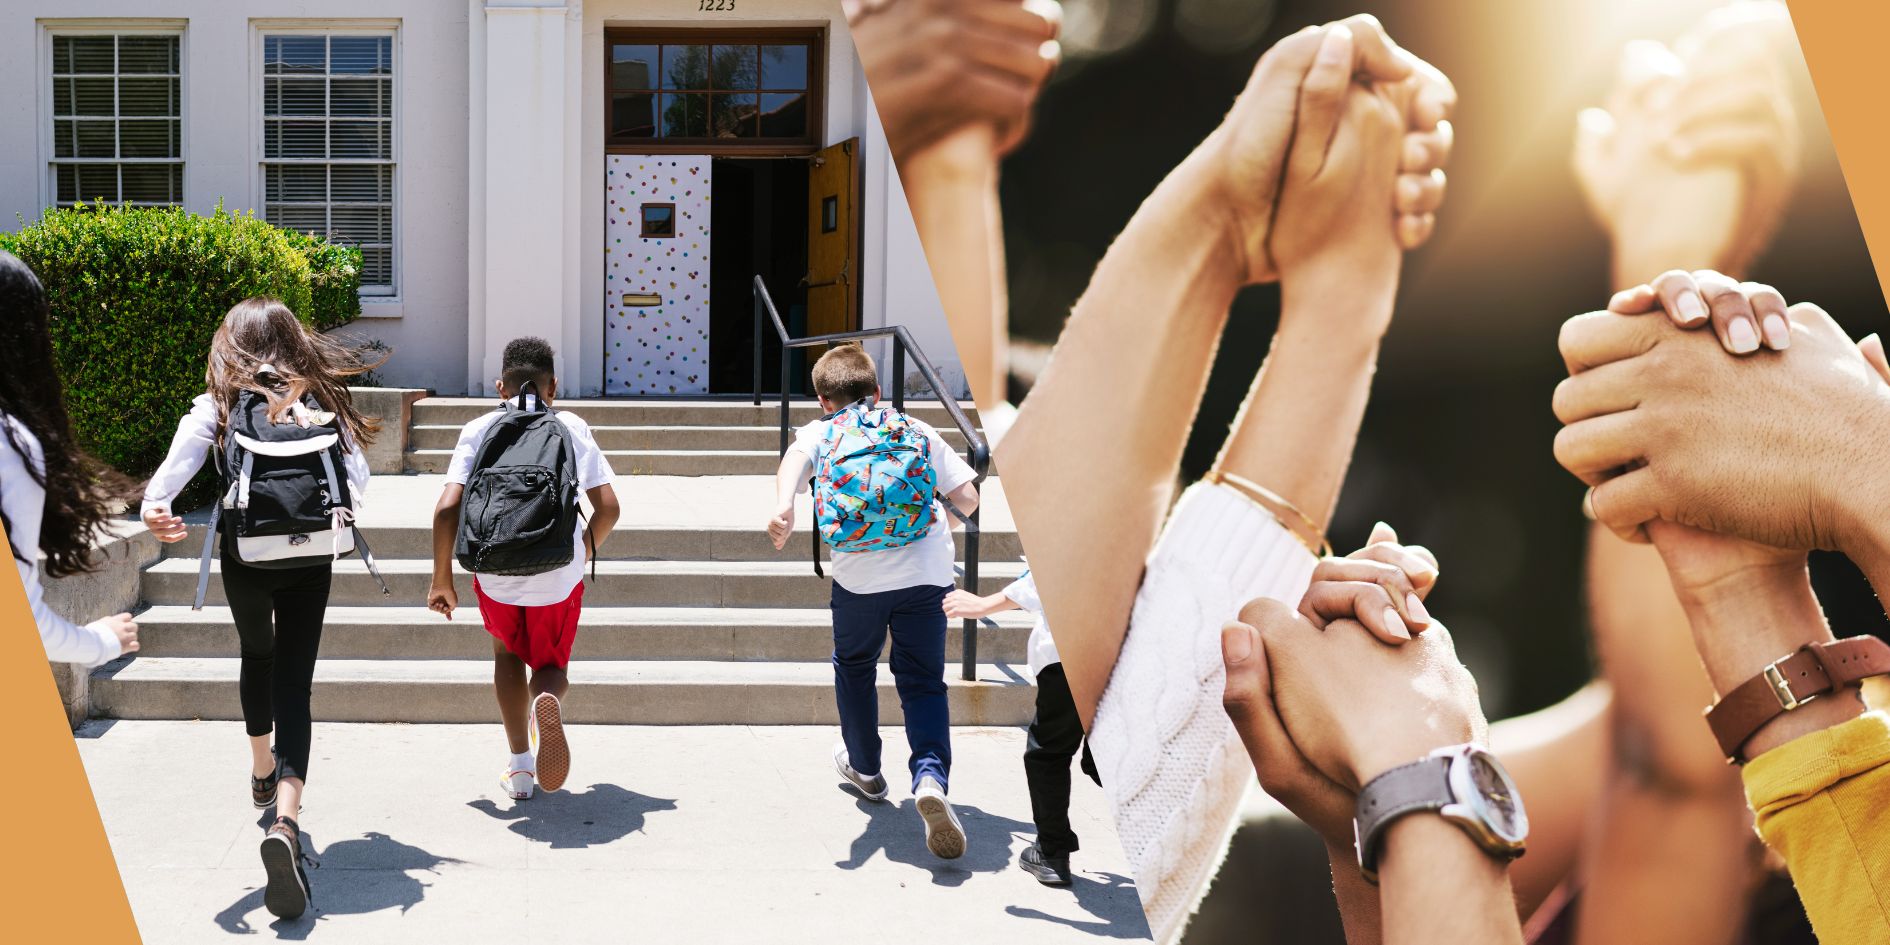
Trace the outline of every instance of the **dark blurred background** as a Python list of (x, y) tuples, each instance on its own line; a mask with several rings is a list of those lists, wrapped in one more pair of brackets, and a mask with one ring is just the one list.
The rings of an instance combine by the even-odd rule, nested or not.
[[(1604, 101), (1624, 42), (1639, 37), (1671, 42), (1719, 2), (1612, 0), (1343, 0), (1064, 0), (1066, 63), (1041, 98), (1035, 132), (1003, 165), (1002, 194), (1014, 333), (1020, 340), (1051, 344), (1106, 246), (1157, 182), (1217, 124), (1263, 51), (1287, 32), (1357, 12), (1375, 13), (1399, 42), (1447, 72), (1460, 93), (1448, 196), (1433, 240), (1406, 259), (1397, 309), (1331, 537), (1341, 551), (1357, 547), (1380, 517), (1439, 554), (1446, 574), (1431, 607), (1450, 627), (1495, 719), (1557, 702), (1590, 679), (1591, 659), (1583, 628), (1581, 485), (1553, 462), (1550, 391), (1565, 374), (1554, 341), (1562, 320), (1605, 305), (1611, 290), (1607, 238), (1587, 212), (1570, 165), (1576, 113)], [(1803, 64), (1798, 108), (1805, 155), (1799, 188), (1778, 236), (1747, 277), (1779, 286), (1789, 301), (1818, 301), (1856, 336), (1890, 328), (1890, 320)], [(1206, 471), (1267, 348), (1278, 314), (1278, 288), (1264, 285), (1239, 295), (1185, 460), (1189, 481)], [(1884, 628), (1883, 611), (1857, 573), (1842, 559), (1816, 562), (1820, 594), (1839, 634)]]

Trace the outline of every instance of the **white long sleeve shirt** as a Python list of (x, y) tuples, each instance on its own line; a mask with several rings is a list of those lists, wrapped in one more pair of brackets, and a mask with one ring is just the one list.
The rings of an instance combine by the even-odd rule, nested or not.
[[(216, 441), (217, 421), (215, 406), (210, 394), (205, 393), (194, 399), (190, 410), (180, 421), (167, 456), (146, 487), (140, 512), (148, 512), (154, 508), (168, 510), (178, 494), (185, 488), (200, 469)], [(355, 512), (361, 511), (369, 479), (369, 466), (365, 455), (344, 431), (342, 438), (344, 467)]]
[(35, 436), (13, 418), (0, 414), (0, 422), (7, 426), (25, 455), (0, 441), (0, 506), (10, 527), (8, 537), (29, 606), (49, 661), (81, 664), (91, 668), (121, 656), (121, 646), (115, 633), (99, 621), (82, 627), (51, 609), (44, 600), (40, 576), (40, 536), (46, 493), (34, 474), (44, 472), (43, 448)]
[(1263, 596), (1297, 607), (1318, 561), (1289, 529), (1236, 490), (1200, 482), (1183, 493), (1152, 553), (1118, 659), (1096, 712), (1090, 740), (1156, 943), (1171, 941), (1217, 866), (1245, 791), (1255, 780), (1252, 764), (1222, 706), (1225, 677), (1219, 631), (1249, 601)]
[(1033, 614), (1036, 618), (1027, 642), (1027, 656), (1028, 666), (1033, 678), (1041, 674), (1044, 668), (1062, 662), (1044, 615), (1040, 596), (1036, 587), (1033, 572), (1027, 571), (1006, 587), (1001, 593), (1021, 609)]

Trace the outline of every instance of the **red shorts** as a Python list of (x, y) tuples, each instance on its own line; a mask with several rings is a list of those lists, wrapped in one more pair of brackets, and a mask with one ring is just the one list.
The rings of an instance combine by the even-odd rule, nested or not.
[(512, 653), (534, 670), (550, 666), (565, 668), (569, 662), (582, 608), (584, 583), (581, 579), (563, 602), (549, 605), (526, 607), (498, 602), (487, 596), (475, 576), (473, 584), (480, 614), (486, 630)]

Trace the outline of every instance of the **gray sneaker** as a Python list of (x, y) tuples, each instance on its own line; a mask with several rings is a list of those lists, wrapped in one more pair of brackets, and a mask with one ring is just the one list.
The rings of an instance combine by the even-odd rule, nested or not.
[(915, 802), (925, 826), (927, 849), (941, 859), (956, 859), (964, 854), (967, 844), (966, 836), (941, 784), (933, 777), (923, 777), (914, 791)]
[(841, 777), (866, 799), (872, 801), (884, 801), (888, 793), (888, 785), (883, 776), (877, 773), (871, 776), (862, 775), (851, 766), (848, 754), (843, 743), (835, 746), (833, 758), (836, 771)]

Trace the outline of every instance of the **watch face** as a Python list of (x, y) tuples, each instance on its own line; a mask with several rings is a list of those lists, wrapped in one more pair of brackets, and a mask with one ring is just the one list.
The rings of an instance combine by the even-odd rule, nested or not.
[(1527, 819), (1514, 784), (1504, 770), (1486, 753), (1474, 750), (1467, 758), (1467, 771), (1473, 792), (1470, 802), (1487, 825), (1503, 839), (1513, 842), (1523, 840), (1527, 833)]

